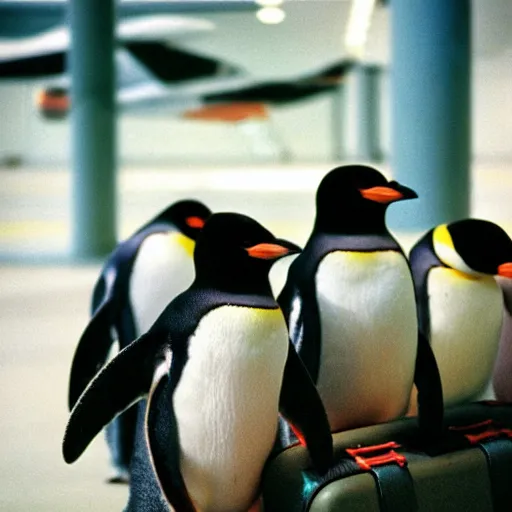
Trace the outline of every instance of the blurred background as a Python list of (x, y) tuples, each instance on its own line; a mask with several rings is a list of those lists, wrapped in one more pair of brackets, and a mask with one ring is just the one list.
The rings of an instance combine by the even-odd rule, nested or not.
[[(512, 3), (508, 0), (399, 0), (377, 1), (339, 0), (240, 1), (228, 0), (123, 2), (127, 7), (117, 6), (115, 23), (104, 16), (110, 2), (73, 0), (74, 12), (64, 1), (0, 1), (0, 333), (0, 404), (4, 412), (0, 421), (0, 511), (122, 510), (128, 489), (103, 483), (108, 471), (107, 452), (101, 435), (74, 466), (65, 466), (60, 447), (68, 414), (66, 407), (67, 381), (73, 352), (88, 318), (90, 297), (104, 257), (114, 245), (175, 200), (194, 196), (216, 211), (239, 211), (254, 217), (278, 235), (304, 244), (314, 221), (314, 192), (324, 173), (343, 163), (369, 163), (417, 190), (422, 203), (390, 207), (392, 229), (406, 249), (431, 225), (470, 215), (493, 220), (512, 234), (512, 148), (509, 137), (512, 132)], [(285, 274), (285, 264), (274, 275), (278, 282)]]

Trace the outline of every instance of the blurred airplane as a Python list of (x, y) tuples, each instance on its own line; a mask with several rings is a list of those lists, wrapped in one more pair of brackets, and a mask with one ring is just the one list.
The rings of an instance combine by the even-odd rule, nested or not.
[[(278, 157), (283, 161), (289, 160), (291, 156), (270, 123), (270, 107), (289, 105), (333, 90), (340, 85), (355, 62), (348, 60), (340, 60), (315, 72), (280, 81), (262, 81), (246, 76), (228, 78), (218, 75), (207, 79), (187, 80), (166, 84), (147, 72), (146, 79), (137, 84), (118, 89), (118, 107), (121, 113), (134, 115), (175, 116), (187, 119), (235, 123), (250, 139), (253, 153), (257, 156)], [(60, 86), (48, 86), (39, 93), (36, 100), (40, 114), (47, 119), (64, 119), (72, 108), (68, 88)], [(181, 52), (180, 58), (206, 58)], [(139, 76), (143, 76), (144, 70), (140, 69)]]
[[(331, 91), (340, 84), (354, 64), (350, 59), (340, 60), (317, 71), (280, 81), (255, 79), (240, 67), (213, 57), (194, 53), (176, 46), (176, 41), (185, 36), (196, 35), (215, 28), (210, 21), (195, 18), (160, 15), (121, 19), (116, 28), (117, 44), (115, 55), (117, 82), (117, 101), (119, 112), (142, 115), (170, 115), (191, 119), (235, 122), (268, 120), (269, 107), (289, 104)], [(38, 35), (0, 41), (0, 80), (49, 79), (48, 83), (36, 97), (38, 111), (47, 119), (61, 119), (66, 117), (71, 107), (69, 92), (70, 80), (67, 74), (67, 54), (70, 44), (69, 28), (61, 25)], [(275, 135), (261, 137), (263, 131), (254, 125), (245, 128), (254, 140), (259, 131), (259, 139), (267, 139), (266, 146)], [(125, 2), (118, 5), (159, 4), (168, 5), (169, 2)], [(234, 2), (229, 7), (249, 2)], [(205, 4), (215, 4), (214, 0), (206, 0)], [(170, 2), (175, 5), (182, 2)]]
[[(285, 105), (303, 100), (332, 90), (342, 82), (353, 65), (351, 60), (340, 60), (315, 72), (280, 81), (255, 79), (236, 66), (218, 60), (154, 42), (132, 42), (124, 44), (122, 49), (116, 51), (116, 63), (118, 71), (117, 99), (120, 112), (139, 115), (174, 115), (192, 119), (227, 121), (237, 121), (252, 117), (267, 117), (267, 106)], [(69, 80), (65, 74), (61, 79), (54, 80), (38, 94), (36, 101), (40, 113), (47, 119), (64, 119), (70, 111)], [(0, 79), (34, 77), (35, 71), (30, 73), (25, 66), (28, 62), (33, 70), (42, 70), (40, 77), (44, 76), (44, 66), (35, 59), (30, 58), (20, 68), (18, 60), (9, 63), (11, 70), (16, 68), (17, 76), (8, 73), (0, 60)]]
[[(187, 117), (233, 121), (263, 115), (264, 107), (260, 104), (281, 105), (301, 100), (330, 90), (338, 85), (352, 66), (352, 61), (343, 60), (309, 75), (300, 76), (287, 81), (260, 81), (250, 76), (240, 67), (212, 57), (196, 54), (176, 46), (176, 42), (184, 37), (211, 30), (215, 27), (209, 20), (165, 15), (154, 15), (121, 20), (116, 27), (117, 45), (115, 52), (118, 104), (122, 112), (175, 114)], [(70, 104), (68, 91), (70, 83), (67, 72), (67, 55), (70, 44), (69, 29), (65, 26), (59, 26), (35, 36), (0, 40), (0, 79), (18, 80), (57, 77), (50, 82), (38, 96), (37, 105), (45, 118), (64, 118), (69, 110)], [(124, 1), (120, 5), (137, 3)]]

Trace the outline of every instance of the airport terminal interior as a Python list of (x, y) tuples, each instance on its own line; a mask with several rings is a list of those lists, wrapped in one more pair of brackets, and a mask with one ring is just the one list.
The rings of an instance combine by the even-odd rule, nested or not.
[[(370, 165), (417, 191), (421, 202), (389, 207), (391, 230), (406, 251), (434, 224), (469, 216), (493, 221), (512, 236), (512, 66), (512, 2), (508, 0), (463, 0), (468, 9), (448, 7), (456, 1), (387, 0), (383, 1), (334, 0), (240, 1), (219, 0), (151, 2), (125, 18), (118, 7), (115, 56), (117, 114), (106, 113), (80, 101), (79, 73), (64, 66), (63, 73), (42, 72), (35, 76), (11, 76), (4, 65), (17, 58), (71, 52), (70, 20), (64, 15), (53, 25), (36, 24), (42, 11), (23, 11), (29, 5), (52, 8), (58, 3), (66, 14), (66, 2), (0, 1), (0, 51), (0, 333), (0, 404), (3, 412), (0, 424), (0, 510), (52, 512), (122, 510), (127, 500), (128, 486), (104, 483), (109, 471), (107, 447), (101, 434), (74, 465), (66, 465), (60, 449), (68, 416), (67, 397), (69, 373), (75, 347), (89, 319), (92, 290), (106, 256), (105, 247), (114, 242), (92, 234), (82, 231), (113, 227), (114, 239), (123, 240), (169, 204), (184, 198), (200, 199), (213, 211), (241, 212), (258, 220), (275, 234), (304, 246), (314, 223), (316, 189), (323, 176), (336, 166), (357, 163)], [(214, 71), (183, 80), (158, 71), (137, 44), (156, 41), (175, 49), (219, 63)], [(443, 16), (462, 16), (470, 29), (462, 48), (452, 49)], [(434, 28), (419, 43), (415, 38), (416, 27), (405, 26), (414, 16), (412, 4), (425, 4), (425, 24)], [(108, 123), (113, 114), (115, 134), (101, 146), (90, 140), (92, 122)], [(15, 35), (2, 20), (2, 3), (9, 5), (9, 16), (26, 16), (26, 30)], [(289, 258), (277, 264), (271, 275), (274, 289), (279, 290), (286, 278)], [(349, 23), (358, 7), (369, 12), (351, 41)], [(458, 68), (445, 64), (452, 52), (466, 52), (469, 59)], [(41, 51), (50, 34), (58, 32), (57, 50)], [(407, 63), (393, 61), (396, 55), (406, 56), (408, 44), (418, 50)], [(394, 82), (402, 78), (423, 88), (411, 93)], [(258, 102), (242, 94), (253, 85), (262, 86)], [(433, 124), (427, 126), (418, 116), (419, 102)], [(185, 60), (174, 69), (176, 77), (193, 65)], [(80, 106), (60, 114), (70, 97)], [(340, 63), (348, 66), (335, 73), (321, 72)], [(143, 33), (148, 18), (154, 33)], [(414, 82), (409, 74), (426, 74)], [(313, 93), (295, 94), (315, 86)], [(43, 59), (41, 67), (55, 64)], [(441, 76), (429, 77), (430, 69)]]

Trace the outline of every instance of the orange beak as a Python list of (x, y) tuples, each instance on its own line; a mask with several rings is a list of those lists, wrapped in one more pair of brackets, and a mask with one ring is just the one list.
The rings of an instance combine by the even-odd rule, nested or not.
[(205, 222), (202, 218), (195, 216), (190, 216), (192, 217), (188, 217), (184, 220), (189, 227), (201, 229), (204, 226)]
[(508, 262), (498, 266), (498, 275), (504, 277), (508, 278), (512, 278), (512, 262)]
[(377, 186), (366, 189), (360, 189), (361, 195), (366, 199), (374, 201), (383, 204), (387, 204), (401, 199), (404, 197), (402, 193), (397, 190), (388, 187), (382, 186)]
[(379, 186), (363, 189), (359, 189), (359, 191), (364, 198), (382, 204), (388, 204), (397, 201), (417, 198), (418, 196), (415, 191), (396, 182), (390, 182), (388, 186)]
[(286, 255), (300, 252), (302, 250), (297, 246), (289, 242), (285, 242), (277, 239), (277, 243), (261, 243), (246, 249), (246, 250), (251, 257), (268, 260), (277, 259)]

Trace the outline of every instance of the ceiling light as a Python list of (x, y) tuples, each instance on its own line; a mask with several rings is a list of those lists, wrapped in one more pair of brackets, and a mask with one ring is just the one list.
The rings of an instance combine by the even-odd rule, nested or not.
[(256, 15), (259, 21), (266, 24), (276, 24), (280, 23), (284, 20), (286, 15), (284, 11), (277, 7), (263, 7), (257, 11)]
[(371, 19), (375, 4), (375, 0), (353, 0), (352, 3), (346, 30), (345, 37), (345, 45), (349, 54), (359, 57), (363, 54)]

